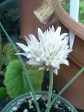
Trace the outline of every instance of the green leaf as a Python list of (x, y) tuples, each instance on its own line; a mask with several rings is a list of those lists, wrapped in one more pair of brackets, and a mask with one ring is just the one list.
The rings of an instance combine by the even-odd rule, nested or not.
[(40, 91), (41, 90), (41, 86), (43, 79), (43, 71), (41, 71), (37, 68), (29, 65), (27, 65), (28, 73), (32, 82), (32, 86), (33, 85), (35, 91)]
[(23, 93), (24, 91), (24, 87), (25, 89), (24, 84), (24, 75), (23, 74), (21, 65), (19, 60), (14, 60), (10, 62), (7, 68), (7, 70), (5, 74), (5, 78), (4, 83), (7, 89), (7, 91), (10, 96), (11, 98), (12, 96), (12, 98), (17, 96)]
[[(21, 64), (19, 60), (14, 60), (10, 62), (7, 68), (7, 70), (5, 74), (5, 78), (4, 83), (7, 89), (7, 94), (8, 92), (9, 96), (13, 98), (18, 96), (24, 93), (29, 91), (29, 87), (27, 83), (27, 81), (24, 75), (24, 70), (23, 72)], [(33, 67), (27, 66), (28, 72), (28, 73), (30, 76), (32, 83), (35, 88), (35, 90), (37, 90), (41, 88), (41, 85), (43, 77), (43, 73), (38, 71), (38, 70), (34, 68), (33, 70)]]
[(3, 53), (6, 55), (6, 61), (10, 62), (11, 60), (16, 59), (17, 59), (17, 55), (16, 57), (15, 52), (13, 48), (10, 43), (9, 43), (5, 45), (3, 49)]
[(0, 87), (0, 99), (2, 99), (7, 93), (7, 91), (5, 87)]

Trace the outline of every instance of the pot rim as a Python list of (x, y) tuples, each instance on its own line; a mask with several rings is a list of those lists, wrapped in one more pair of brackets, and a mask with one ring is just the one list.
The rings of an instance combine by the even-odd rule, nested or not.
[[(58, 0), (55, 1), (58, 2), (58, 5), (56, 6), (56, 8), (55, 8), (55, 15), (58, 18), (58, 20), (60, 20), (61, 23), (68, 29), (71, 31), (73, 31), (78, 37), (84, 41), (84, 25), (79, 22), (76, 22), (73, 18), (70, 17), (69, 14), (64, 9), (62, 5), (62, 1), (60, 0), (60, 1)], [(59, 1), (59, 2), (58, 1)]]
[[(60, 20), (60, 24), (61, 23), (69, 30), (75, 33), (77, 39), (78, 37), (80, 39), (80, 41), (84, 41), (84, 25), (79, 22), (76, 22), (73, 18), (72, 19), (69, 15), (64, 9), (62, 5), (62, 1), (61, 0), (57, 0), (55, 1), (59, 3), (58, 4), (55, 9), (55, 18), (56, 16), (59, 22)], [(84, 66), (84, 62), (82, 59), (81, 61), (82, 57), (80, 60), (80, 56), (81, 58), (79, 51), (75, 52), (72, 52), (69, 57), (76, 65), (80, 67), (80, 68)]]
[[(25, 98), (30, 98), (31, 96), (31, 94), (30, 93), (26, 93), (17, 97), (13, 100), (8, 103), (1, 112), (9, 112), (10, 109), (14, 106), (15, 106), (16, 102), (20, 101), (20, 99), (23, 103), (23, 100), (27, 99)], [(74, 111), (74, 112), (78, 112), (77, 111), (71, 103), (62, 97), (60, 95), (59, 99), (67, 106), (71, 107)], [(39, 91), (37, 92), (34, 93), (38, 96), (39, 95), (47, 95), (48, 92), (44, 91)], [(54, 94), (53, 92), (53, 96), (57, 95), (58, 94)]]

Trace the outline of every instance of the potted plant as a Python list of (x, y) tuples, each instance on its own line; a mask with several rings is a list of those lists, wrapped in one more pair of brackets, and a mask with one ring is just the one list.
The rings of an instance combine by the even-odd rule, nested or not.
[[(49, 28), (49, 32), (47, 29), (47, 31), (43, 33), (40, 28), (39, 30), (38, 28), (38, 38), (39, 40), (36, 39), (35, 36), (30, 34), (28, 40), (28, 37), (25, 37), (26, 43), (27, 41), (28, 46), (25, 45), (20, 43), (18, 43), (16, 44), (24, 50), (24, 53), (16, 53), (19, 55), (23, 55), (30, 59), (27, 62), (28, 64), (39, 67), (39, 70), (45, 70), (45, 69), (49, 71), (50, 78), (49, 87), (49, 91), (48, 93), (42, 92), (42, 95), (38, 93), (37, 92), (35, 96), (33, 89), (32, 88), (32, 87), (30, 79), (28, 75), (25, 67), (20, 56), (19, 58), (22, 64), (23, 68), (27, 75), (23, 74), (28, 82), (31, 89), (31, 93), (29, 94), (24, 95), (17, 98), (9, 104), (8, 104), (6, 108), (1, 111), (4, 112), (11, 111), (18, 112), (20, 107), (21, 111), (28, 112), (32, 107), (34, 104), (34, 110), (31, 110), (32, 112), (37, 110), (37, 112), (43, 111), (53, 112), (52, 106), (53, 107), (59, 110), (59, 109), (64, 110), (67, 112), (69, 111), (77, 112), (73, 106), (65, 100), (59, 96), (65, 89), (61, 91), (58, 95), (52, 94), (53, 80), (53, 73), (58, 74), (58, 70), (60, 66), (60, 64), (64, 64), (68, 65), (69, 63), (67, 59), (69, 52), (71, 52), (71, 51), (68, 46), (68, 40), (67, 33), (60, 34), (61, 30), (61, 27), (58, 27), (56, 31), (55, 30), (53, 26), (51, 27), (53, 28)], [(17, 51), (17, 50), (12, 41), (10, 41), (10, 38), (5, 31), (2, 25), (1, 26), (2, 28), (9, 40), (12, 44), (15, 50)], [(45, 106), (44, 104), (45, 109), (41, 108), (39, 102), (42, 102), (41, 106), (42, 105), (44, 100)], [(22, 105), (25, 105), (26, 102), (27, 103), (26, 106), (28, 107), (21, 109)], [(55, 50), (56, 50), (56, 54), (52, 51)], [(37, 54), (37, 49), (39, 49), (38, 53)], [(60, 55), (61, 52), (64, 55)], [(59, 99), (56, 101), (57, 97)], [(59, 44), (60, 43), (59, 47), (57, 44)], [(48, 94), (47, 96), (46, 98), (46, 94)], [(57, 37), (59, 37), (60, 38), (55, 38)], [(54, 58), (51, 57), (54, 56)], [(68, 84), (67, 88), (69, 86)], [(54, 39), (56, 40), (55, 42)], [(61, 101), (61, 106), (60, 104)], [(49, 41), (48, 39), (49, 37)], [(59, 104), (59, 108), (58, 106)], [(53, 36), (53, 39), (52, 38)], [(45, 41), (46, 40), (48, 41)]]
[[(32, 112), (36, 112), (36, 107), (35, 107), (33, 99), (31, 98), (31, 94), (27, 94), (29, 93), (22, 95), (18, 97), (9, 103), (1, 112), (11, 112), (9, 111), (16, 112), (29, 112), (27, 111)], [(75, 108), (67, 101), (63, 98), (61, 96), (57, 102), (56, 100), (56, 105), (53, 105), (51, 109), (51, 112), (55, 112), (62, 111), (66, 110), (66, 112), (73, 112), (71, 111), (76, 112)], [(46, 108), (47, 96), (47, 92), (36, 92), (36, 98), (39, 100), (37, 100), (39, 104), (41, 111), (44, 112), (44, 111)], [(53, 94), (53, 98), (54, 96), (56, 94)], [(54, 107), (57, 106), (59, 107)]]
[[(59, 76), (57, 77), (55, 76), (54, 84), (55, 88), (59, 91), (63, 86), (64, 85), (72, 78), (77, 71), (79, 71), (80, 68), (84, 66), (84, 51), (83, 53), (84, 45), (84, 34), (83, 36), (84, 27), (83, 23), (77, 22), (71, 18), (69, 16), (65, 10), (64, 9), (62, 5), (62, 2), (60, 2), (58, 6), (56, 8), (55, 13), (58, 18), (59, 22), (59, 25), (60, 23), (63, 29), (63, 33), (65, 31), (69, 32), (67, 31), (71, 31), (74, 32), (76, 36), (75, 37), (74, 45), (73, 47), (73, 51), (69, 56), (70, 65), (69, 68), (63, 65), (62, 67), (61, 65), (61, 70), (59, 72)], [(63, 96), (71, 102), (72, 102), (73, 105), (78, 108), (82, 110), (84, 110), (84, 106), (83, 103), (84, 99), (82, 97), (84, 93), (83, 89), (84, 91), (83, 81), (84, 71), (79, 78), (65, 91), (67, 92), (64, 92)], [(60, 82), (60, 85), (57, 83)], [(71, 94), (72, 94), (74, 95), (71, 96)], [(66, 76), (69, 75), (69, 77)], [(74, 96), (75, 94), (75, 97), (72, 96)], [(76, 103), (79, 102), (81, 103)]]
[[(25, 32), (21, 35), (24, 35), (25, 34), (26, 36)], [(32, 30), (32, 28), (29, 29)], [(24, 17), (24, 16), (23, 15), (23, 17)], [(41, 24), (40, 23), (40, 25), (41, 25)], [(25, 31), (25, 30), (24, 29), (24, 31)]]
[(0, 60), (1, 58), (0, 65), (0, 112), (3, 108), (11, 99), (8, 94), (7, 91), (7, 89), (5, 85), (4, 84), (5, 73), (8, 65), (12, 60), (17, 59), (17, 56), (15, 56), (15, 52), (11, 46), (11, 45), (9, 42), (8, 44), (6, 40), (3, 45), (3, 39), (1, 35), (0, 36)]
[[(56, 0), (57, 5), (56, 5), (55, 9), (52, 10), (55, 10), (55, 18), (57, 18), (58, 22), (56, 21), (53, 22), (53, 24), (57, 24), (59, 27), (59, 24), (62, 28), (63, 29), (62, 32), (67, 32), (71, 31), (75, 33), (75, 40), (73, 48), (73, 52), (69, 55), (70, 66), (68, 67), (64, 65), (62, 65), (60, 70), (59, 71), (59, 76), (55, 76), (54, 79), (54, 88), (59, 92), (64, 85), (68, 82), (81, 67), (84, 67), (84, 51), (83, 53), (84, 45), (84, 37), (83, 33), (84, 31), (84, 27), (83, 23), (77, 22), (69, 16), (69, 15), (64, 9), (62, 5), (62, 1), (60, 0)], [(63, 93), (63, 97), (64, 97), (70, 101), (74, 106), (82, 110), (84, 110), (83, 100), (84, 102), (84, 100), (82, 96), (83, 96), (84, 92), (83, 79), (84, 73), (82, 73), (82, 74), (68, 89)], [(44, 13), (42, 13), (42, 9), (40, 9), (44, 6), (41, 6), (41, 7), (37, 9), (35, 15), (36, 13), (37, 19), (38, 17), (40, 21), (43, 22), (47, 21), (48, 18), (43, 15), (45, 15), (45, 11), (46, 7), (47, 9), (50, 7), (46, 6), (43, 10)], [(48, 79), (45, 74), (45, 79), (43, 80), (47, 80)], [(82, 4), (82, 6), (84, 2), (82, 1), (81, 0)], [(51, 5), (54, 7), (55, 5), (56, 4)], [(50, 1), (46, 0), (44, 0), (48, 2)], [(83, 10), (80, 12), (83, 13)], [(68, 77), (66, 76), (69, 75)], [(74, 95), (71, 95), (72, 94)], [(79, 102), (81, 103), (78, 103)]]

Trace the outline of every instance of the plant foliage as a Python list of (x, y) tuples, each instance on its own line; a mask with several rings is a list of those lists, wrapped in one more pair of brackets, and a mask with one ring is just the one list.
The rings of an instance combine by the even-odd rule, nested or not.
[(10, 62), (11, 60), (16, 59), (17, 59), (17, 55), (15, 55), (15, 52), (10, 43), (6, 44), (3, 48), (3, 52), (5, 56), (6, 61)]
[[(13, 97), (17, 97), (17, 96), (29, 91), (30, 90), (28, 85), (27, 84), (26, 78), (25, 77), (24, 72), (22, 68), (21, 64), (19, 60), (14, 60), (10, 62), (7, 68), (7, 70), (5, 74), (5, 78), (4, 83), (7, 89), (7, 93), (8, 93), (10, 97), (15, 98)], [(42, 71), (38, 71), (38, 69), (28, 66), (27, 65), (28, 73), (29, 74), (33, 85), (35, 90), (40, 90), (43, 77), (43, 75)]]
[(0, 87), (0, 99), (2, 99), (7, 93), (7, 91), (5, 87)]
[(0, 71), (1, 71), (3, 63), (4, 63), (5, 58), (3, 54), (2, 41), (1, 36), (1, 32), (0, 34)]

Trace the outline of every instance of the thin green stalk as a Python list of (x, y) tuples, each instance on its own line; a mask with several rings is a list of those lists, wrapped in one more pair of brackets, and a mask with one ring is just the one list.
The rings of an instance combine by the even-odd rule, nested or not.
[[(40, 109), (36, 99), (34, 91), (30, 78), (28, 74), (28, 71), (27, 71), (24, 63), (20, 55), (18, 55), (18, 57), (21, 63), (23, 69), (25, 73), (25, 75), (24, 73), (26, 80), (27, 78), (27, 83), (28, 83), (31, 91), (34, 98), (34, 101), (36, 106), (37, 112), (40, 112)], [(4, 33), (9, 41), (13, 47), (16, 53), (18, 52), (17, 48), (16, 47), (13, 43), (10, 37), (6, 31), (1, 23), (0, 24), (0, 25)]]
[(53, 70), (52, 67), (49, 71), (49, 86), (48, 97), (48, 101), (47, 112), (50, 112), (50, 106), (52, 94), (53, 84)]
[[(60, 91), (52, 101), (50, 105), (50, 108), (56, 100), (57, 99), (58, 99), (61, 94), (74, 82), (80, 75), (83, 71), (84, 73), (84, 67), (79, 70), (81, 71), (78, 71), (74, 77), (63, 87), (64, 88), (60, 90)], [(47, 109), (44, 111), (47, 112)]]

